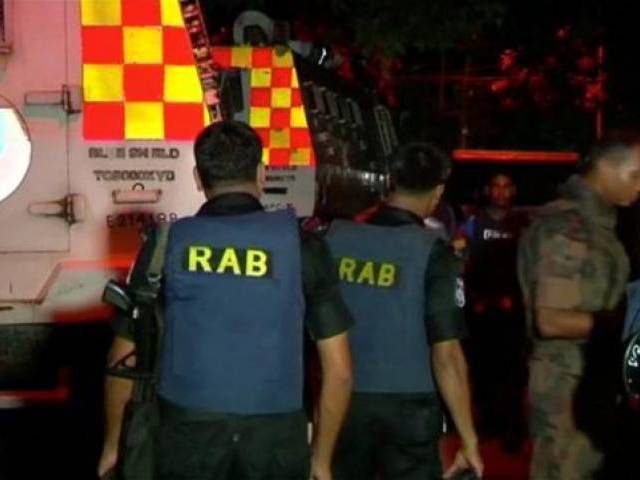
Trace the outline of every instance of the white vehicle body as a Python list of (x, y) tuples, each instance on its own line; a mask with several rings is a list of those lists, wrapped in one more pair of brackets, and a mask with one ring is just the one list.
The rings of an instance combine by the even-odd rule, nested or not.
[[(2, 0), (4, 40), (0, 47), (0, 114), (19, 141), (0, 140), (0, 363), (19, 365), (28, 360), (33, 350), (46, 341), (51, 329), (26, 328), (62, 323), (93, 322), (108, 319), (109, 311), (101, 304), (101, 294), (107, 279), (125, 275), (140, 244), (140, 229), (149, 223), (167, 221), (194, 213), (203, 201), (202, 193), (195, 191), (193, 172), (192, 142), (147, 141), (84, 141), (83, 133), (81, 9), (80, 0)], [(313, 206), (314, 168), (289, 169), (271, 175), (272, 187), (287, 186), (286, 195), (267, 196), (263, 201), (271, 207), (294, 203), (300, 215), (310, 215)], [(21, 403), (13, 395), (10, 407)], [(0, 137), (6, 133), (7, 128), (0, 128)]]

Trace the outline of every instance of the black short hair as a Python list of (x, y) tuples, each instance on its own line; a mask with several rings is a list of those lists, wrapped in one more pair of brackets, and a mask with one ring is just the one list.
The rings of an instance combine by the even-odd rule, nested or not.
[(256, 180), (256, 166), (261, 163), (262, 153), (262, 143), (260, 138), (250, 126), (242, 122), (226, 120), (209, 125), (200, 132), (195, 142), (194, 149), (196, 167), (201, 179), (204, 189), (210, 189), (221, 183), (238, 183)]
[(582, 155), (576, 166), (576, 170), (581, 174), (587, 174), (594, 170), (601, 160), (606, 159), (619, 159), (624, 158), (624, 155), (619, 155), (627, 152), (636, 147), (640, 146), (640, 129), (637, 127), (626, 127), (609, 131), (603, 139), (592, 146), (586, 154)]
[(448, 156), (440, 149), (431, 143), (421, 142), (410, 142), (399, 149), (394, 156), (390, 165), (392, 188), (410, 192), (421, 193), (429, 192), (437, 186), (446, 182), (451, 169), (451, 162)]

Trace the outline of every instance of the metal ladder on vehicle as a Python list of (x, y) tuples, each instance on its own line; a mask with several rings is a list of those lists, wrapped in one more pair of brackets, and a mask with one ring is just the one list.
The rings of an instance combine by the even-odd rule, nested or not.
[(220, 97), (220, 70), (213, 60), (210, 43), (199, 0), (179, 0), (179, 4), (184, 22), (189, 38), (198, 74), (203, 90), (205, 102), (211, 118), (211, 124), (223, 120), (223, 115)]

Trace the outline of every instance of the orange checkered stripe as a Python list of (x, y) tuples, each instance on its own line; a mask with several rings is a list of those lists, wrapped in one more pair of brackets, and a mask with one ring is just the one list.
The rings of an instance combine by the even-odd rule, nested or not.
[(81, 0), (82, 31), (83, 90), (84, 96), (83, 129), (85, 140), (192, 140), (204, 125), (208, 124), (208, 114), (203, 104), (203, 96), (188, 36), (184, 26), (178, 0)]
[(263, 162), (268, 165), (277, 166), (299, 165), (304, 166), (315, 165), (315, 158), (311, 143), (311, 139), (291, 50), (279, 48), (226, 47), (213, 47), (212, 52), (214, 61), (222, 68), (237, 68), (250, 69), (250, 91), (249, 123), (259, 134), (263, 142)]

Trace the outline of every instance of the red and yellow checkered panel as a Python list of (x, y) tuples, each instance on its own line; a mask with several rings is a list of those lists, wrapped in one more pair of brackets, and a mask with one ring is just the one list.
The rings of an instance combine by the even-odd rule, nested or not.
[(84, 109), (83, 122), (84, 138), (88, 140), (192, 140), (208, 121), (208, 113), (203, 103), (203, 95), (187, 33), (183, 23), (178, 0), (81, 0)]
[(250, 70), (250, 91), (249, 123), (259, 134), (263, 142), (263, 163), (270, 165), (284, 166), (291, 165), (315, 165), (315, 159), (300, 89), (291, 51), (287, 49), (273, 48), (230, 47), (214, 47), (213, 52), (214, 61), (223, 68), (244, 68)]

